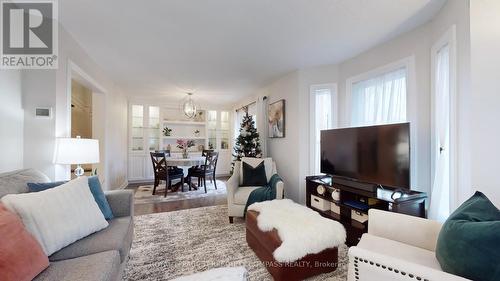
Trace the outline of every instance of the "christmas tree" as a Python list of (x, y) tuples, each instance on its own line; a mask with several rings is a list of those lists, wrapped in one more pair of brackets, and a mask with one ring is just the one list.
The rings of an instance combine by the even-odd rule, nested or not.
[(262, 157), (262, 152), (260, 147), (259, 134), (257, 131), (253, 118), (246, 113), (242, 121), (238, 136), (235, 143), (233, 156), (235, 161), (239, 161), (243, 157), (251, 157), (258, 158)]

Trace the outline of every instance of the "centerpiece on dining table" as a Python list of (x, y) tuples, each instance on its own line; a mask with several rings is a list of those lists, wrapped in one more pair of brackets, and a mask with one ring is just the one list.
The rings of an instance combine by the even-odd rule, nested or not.
[(182, 150), (182, 157), (185, 159), (189, 158), (188, 157), (188, 149), (191, 147), (195, 146), (195, 144), (194, 140), (186, 139), (177, 139), (176, 143), (178, 148)]

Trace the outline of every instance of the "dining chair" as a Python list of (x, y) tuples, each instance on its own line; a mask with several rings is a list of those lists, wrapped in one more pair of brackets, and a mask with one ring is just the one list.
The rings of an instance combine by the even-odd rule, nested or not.
[[(166, 158), (167, 157), (171, 157), (171, 151), (169, 150), (155, 150), (155, 152), (160, 153), (165, 153)], [(175, 169), (177, 173), (183, 172), (183, 169), (179, 167), (175, 166), (168, 166), (172, 169)]]
[(171, 187), (171, 181), (175, 179), (180, 179), (182, 191), (184, 187), (184, 175), (182, 169), (180, 169), (181, 171), (176, 170), (175, 167), (168, 166), (166, 160), (166, 153), (162, 152), (150, 152), (152, 162), (153, 166), (154, 178), (154, 182), (153, 195), (155, 195), (156, 189), (160, 182), (160, 180), (165, 180), (165, 192), (164, 197), (168, 196), (167, 195), (168, 188)]
[(206, 179), (209, 178), (214, 184), (216, 190), (217, 187), (215, 175), (217, 164), (219, 153), (212, 150), (202, 151), (202, 154), (205, 158), (205, 164), (200, 166), (190, 168), (188, 174), (188, 180), (191, 181), (191, 177), (198, 177), (198, 186), (201, 186), (202, 183), (207, 194)]
[[(208, 153), (213, 152), (214, 152), (214, 149), (206, 149), (202, 150), (202, 157), (206, 157)], [(198, 186), (202, 185), (201, 184), (201, 178), (198, 178)], [(212, 183), (212, 178), (210, 178), (210, 183)]]

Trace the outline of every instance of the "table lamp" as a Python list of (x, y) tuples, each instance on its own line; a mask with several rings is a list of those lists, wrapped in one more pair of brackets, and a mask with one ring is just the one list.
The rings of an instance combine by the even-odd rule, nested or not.
[(92, 164), (99, 163), (99, 144), (98, 140), (92, 139), (84, 139), (79, 136), (75, 138), (57, 138), (56, 143), (53, 163), (58, 164), (64, 164), (69, 165), (76, 164), (77, 168), (75, 169), (74, 173), (78, 178), (84, 174), (84, 169), (80, 166), (83, 164)]

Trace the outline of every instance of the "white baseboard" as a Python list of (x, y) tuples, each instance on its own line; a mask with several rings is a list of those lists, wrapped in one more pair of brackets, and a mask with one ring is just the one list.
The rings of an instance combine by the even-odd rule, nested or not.
[(154, 182), (154, 179), (138, 179), (134, 180), (128, 180), (128, 184), (150, 184)]

